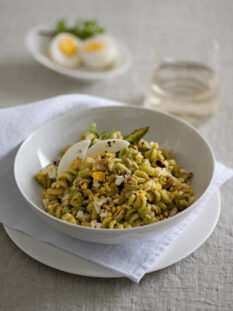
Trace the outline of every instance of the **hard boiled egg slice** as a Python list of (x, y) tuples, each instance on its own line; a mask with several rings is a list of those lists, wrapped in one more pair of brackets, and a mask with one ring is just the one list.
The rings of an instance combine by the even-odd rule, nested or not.
[(99, 35), (95, 37), (87, 40), (86, 40), (83, 45), (81, 49), (81, 55), (83, 63), (88, 67), (92, 69), (102, 69), (113, 65), (116, 60), (118, 56), (119, 52), (116, 42), (112, 37), (105, 35)]
[(73, 145), (66, 151), (62, 157), (60, 162), (58, 166), (58, 176), (59, 176), (68, 168), (71, 163), (77, 159), (83, 159), (88, 149), (90, 142), (90, 140), (83, 140)]
[(52, 60), (61, 65), (71, 68), (76, 68), (79, 66), (80, 62), (80, 51), (82, 43), (81, 42), (77, 37), (71, 34), (67, 33), (60, 33), (52, 39), (49, 48), (49, 53)]
[(107, 152), (110, 153), (114, 153), (118, 152), (122, 149), (128, 147), (130, 143), (128, 141), (120, 139), (106, 139), (108, 140), (104, 140), (96, 142), (95, 144), (88, 149), (86, 153), (85, 158), (89, 157), (93, 157), (95, 155)]

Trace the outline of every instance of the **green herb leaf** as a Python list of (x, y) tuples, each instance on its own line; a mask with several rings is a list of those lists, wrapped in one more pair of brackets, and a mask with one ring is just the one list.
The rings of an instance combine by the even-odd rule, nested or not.
[(99, 137), (98, 130), (98, 128), (95, 122), (90, 126), (90, 129), (86, 132), (94, 134), (95, 135), (97, 136), (95, 137)]
[(112, 130), (108, 132), (109, 131), (102, 131), (98, 132), (98, 128), (95, 122), (90, 126), (90, 129), (86, 131), (89, 133), (94, 134), (96, 138), (98, 138), (102, 140), (106, 139), (110, 139), (114, 137), (113, 136), (116, 130), (114, 129), (112, 129)]
[(114, 134), (116, 130), (114, 129), (112, 129), (109, 133), (105, 131), (100, 132), (101, 140), (108, 139), (112, 139), (113, 138), (113, 134)]
[(58, 19), (57, 26), (57, 32), (64, 32), (67, 28), (66, 21), (64, 19), (60, 19), (59, 21)]
[(66, 32), (71, 33), (76, 36), (82, 39), (86, 39), (97, 35), (105, 32), (105, 29), (99, 26), (98, 21), (95, 19), (85, 20), (81, 19), (77, 19), (75, 23), (72, 27), (68, 27), (65, 19), (60, 19), (57, 23), (56, 29), (54, 33), (54, 35), (56, 35), (62, 32)]

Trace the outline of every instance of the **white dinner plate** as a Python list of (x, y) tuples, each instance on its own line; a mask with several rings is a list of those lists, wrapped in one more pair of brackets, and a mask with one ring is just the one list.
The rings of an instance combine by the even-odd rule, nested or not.
[(30, 53), (36, 61), (48, 68), (54, 71), (72, 78), (83, 80), (92, 80), (90, 81), (98, 80), (102, 80), (106, 79), (113, 78), (126, 72), (130, 68), (132, 61), (131, 54), (129, 50), (124, 44), (117, 40), (117, 44), (119, 49), (119, 55), (114, 66), (112, 68), (95, 71), (82, 66), (76, 69), (70, 69), (55, 63), (49, 58), (48, 53), (48, 49), (49, 43), (51, 39), (49, 36), (41, 35), (41, 33), (51, 32), (52, 27), (47, 25), (40, 25), (35, 27), (30, 30), (26, 37), (26, 45)]
[[(5, 227), (6, 232), (15, 244), (24, 252), (36, 260), (46, 265), (56, 269), (74, 274), (95, 277), (103, 277), (107, 278), (122, 277), (120, 274), (109, 269), (93, 263), (75, 255), (60, 249), (50, 244), (39, 241), (21, 232)], [(207, 239), (213, 231), (217, 223), (220, 214), (221, 206), (220, 192), (218, 190), (208, 201), (206, 205), (202, 208), (197, 216), (181, 235), (176, 239), (153, 265), (149, 272), (151, 272), (159, 270), (169, 266), (181, 260), (189, 255), (202, 245)]]

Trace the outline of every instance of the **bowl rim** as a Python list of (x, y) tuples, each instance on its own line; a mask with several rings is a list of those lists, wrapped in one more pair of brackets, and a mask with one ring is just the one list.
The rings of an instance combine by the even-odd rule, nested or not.
[(31, 55), (36, 61), (44, 66), (49, 69), (53, 71), (71, 78), (79, 79), (88, 81), (103, 80), (110, 78), (114, 78), (118, 76), (127, 72), (132, 64), (132, 56), (130, 51), (128, 47), (122, 42), (116, 38), (115, 39), (123, 57), (123, 61), (121, 65), (117, 66), (110, 70), (106, 71), (81, 71), (77, 69), (70, 69), (64, 66), (62, 66), (54, 62), (47, 56), (40, 52), (32, 43), (32, 39), (37, 35), (39, 35), (39, 32), (45, 29), (51, 29), (53, 24), (40, 24), (33, 27), (27, 32), (25, 39), (25, 43), (28, 50)]
[[(36, 209), (39, 213), (47, 217), (52, 221), (57, 222), (62, 225), (73, 228), (78, 231), (83, 230), (87, 232), (111, 232), (116, 234), (121, 232), (131, 232), (135, 231), (139, 232), (145, 230), (145, 228), (150, 228), (154, 227), (159, 228), (164, 224), (168, 224), (177, 219), (187, 216), (191, 208), (194, 209), (201, 201), (213, 183), (213, 179), (216, 168), (214, 154), (212, 148), (209, 143), (203, 135), (192, 125), (186, 121), (179, 118), (169, 113), (145, 107), (144, 106), (130, 105), (118, 102), (114, 102), (116, 103), (109, 105), (105, 104), (100, 106), (84, 109), (80, 111), (78, 108), (71, 111), (66, 112), (59, 116), (51, 119), (40, 126), (33, 131), (22, 143), (17, 151), (14, 162), (14, 177), (18, 188), (21, 194), (24, 198), (30, 205), (32, 209)], [(206, 145), (209, 151), (211, 158), (213, 167), (211, 177), (209, 182), (205, 190), (198, 199), (193, 202), (190, 206), (181, 212), (171, 217), (158, 222), (141, 226), (128, 228), (119, 229), (101, 228), (96, 228), (88, 227), (70, 223), (55, 217), (49, 214), (44, 210), (39, 207), (32, 201), (26, 196), (23, 190), (17, 177), (17, 172), (18, 158), (24, 147), (36, 133), (48, 126), (52, 123), (56, 123), (60, 120), (68, 118), (76, 113), (80, 113), (86, 112), (89, 110), (111, 109), (112, 108), (125, 109), (130, 109), (145, 110), (162, 115), (175, 120), (179, 123), (181, 123), (195, 132), (196, 135), (200, 136), (200, 137)]]

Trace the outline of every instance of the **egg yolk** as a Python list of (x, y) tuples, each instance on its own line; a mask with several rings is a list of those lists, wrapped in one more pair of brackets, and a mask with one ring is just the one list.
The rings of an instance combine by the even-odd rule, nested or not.
[(86, 52), (93, 52), (97, 51), (102, 50), (106, 47), (105, 46), (103, 43), (99, 42), (95, 42), (85, 45), (84, 50)]
[(76, 53), (78, 49), (77, 45), (76, 44), (72, 39), (68, 38), (62, 38), (59, 43), (59, 47), (62, 52), (66, 55), (72, 55)]

